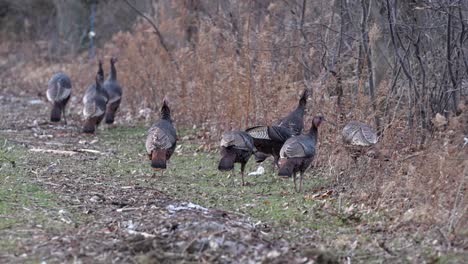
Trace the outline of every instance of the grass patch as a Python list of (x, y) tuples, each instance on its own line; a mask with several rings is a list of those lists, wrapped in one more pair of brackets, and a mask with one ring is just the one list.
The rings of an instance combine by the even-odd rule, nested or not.
[(54, 208), (58, 207), (55, 196), (32, 182), (33, 174), (27, 167), (26, 163), (28, 159), (26, 150), (21, 147), (8, 144), (6, 140), (1, 140), (2, 144), (0, 147), (0, 184), (2, 187), (0, 189), (0, 235), (2, 238), (0, 242), (0, 253), (12, 252), (16, 247), (16, 240), (30, 236), (27, 231), (23, 233), (15, 232), (10, 230), (25, 228), (25, 229), (44, 228), (51, 229), (60, 228), (60, 224), (53, 220), (51, 214)]
[[(263, 223), (260, 227), (273, 226), (276, 231), (270, 232), (272, 240), (284, 238), (296, 243), (321, 244), (334, 249), (334, 255), (345, 257), (352, 253), (354, 258), (360, 259), (364, 262), (381, 258), (383, 249), (379, 247), (379, 239), (388, 237), (381, 229), (380, 224), (388, 220), (382, 211), (375, 211), (355, 210), (357, 215), (346, 211), (351, 206), (344, 200), (340, 211), (337, 197), (319, 198), (313, 197), (323, 186), (326, 190), (334, 184), (334, 179), (319, 168), (307, 171), (302, 193), (295, 193), (292, 179), (281, 180), (272, 169), (271, 162), (264, 164), (266, 172), (259, 176), (245, 176), (249, 186), (242, 187), (238, 164), (233, 172), (228, 173), (218, 171), (217, 166), (220, 158), (219, 151), (205, 151), (201, 140), (179, 140), (177, 149), (162, 177), (159, 173), (154, 174), (146, 154), (145, 145), (147, 126), (102, 128), (95, 137), (81, 135), (76, 138), (53, 138), (54, 144), (64, 140), (64, 149), (73, 144), (85, 144), (86, 148), (98, 150), (110, 155), (81, 154), (70, 156), (52, 154), (34, 155), (21, 146), (5, 144), (0, 148), (0, 185), (0, 236), (7, 239), (0, 239), (0, 254), (17, 250), (18, 240), (31, 242), (31, 234), (17, 230), (36, 229), (47, 229), (47, 233), (60, 234), (66, 227), (57, 218), (57, 211), (70, 203), (70, 208), (81, 208), (83, 199), (87, 202), (94, 190), (86, 188), (80, 189), (81, 201), (77, 201), (64, 192), (64, 196), (56, 197), (33, 182), (37, 180), (46, 180), (56, 185), (64, 182), (72, 185), (85, 183), (109, 187), (133, 185), (148, 186), (158, 189), (176, 198), (205, 206), (239, 213), (250, 219), (254, 223)], [(78, 224), (93, 221), (93, 217), (78, 209), (71, 209), (72, 219)], [(458, 254), (433, 258), (430, 247), (423, 258), (445, 263), (458, 259)], [(410, 238), (400, 241), (394, 236), (389, 244), (397, 253), (407, 254), (397, 250), (406, 248)], [(256, 170), (257, 166), (252, 158), (246, 167), (247, 172)], [(423, 247), (419, 246), (419, 252), (424, 251)], [(372, 226), (377, 226), (375, 233)]]
[[(338, 215), (329, 215), (319, 209), (327, 203), (331, 203), (326, 206), (336, 206), (334, 200), (320, 201), (312, 199), (305, 194), (311, 190), (330, 185), (330, 180), (320, 177), (320, 172), (314, 171), (309, 171), (304, 180), (303, 193), (295, 193), (292, 179), (282, 180), (272, 170), (270, 161), (264, 162), (265, 174), (258, 176), (244, 176), (249, 186), (241, 187), (240, 165), (236, 164), (235, 171), (226, 173), (218, 171), (216, 167), (221, 155), (216, 151), (208, 152), (202, 151), (196, 141), (178, 141), (178, 147), (162, 177), (158, 171), (152, 179), (153, 172), (149, 166), (144, 145), (146, 137), (147, 128), (138, 127), (134, 128), (119, 128), (104, 130), (100, 136), (102, 144), (115, 151), (115, 155), (106, 159), (105, 173), (117, 176), (128, 176), (134, 181), (147, 179), (139, 184), (146, 185), (151, 185), (177, 198), (194, 202), (206, 207), (218, 208), (243, 214), (252, 218), (255, 222), (260, 221), (282, 227), (304, 228), (329, 230), (346, 225)], [(246, 172), (254, 171), (257, 167), (252, 157), (247, 166)]]

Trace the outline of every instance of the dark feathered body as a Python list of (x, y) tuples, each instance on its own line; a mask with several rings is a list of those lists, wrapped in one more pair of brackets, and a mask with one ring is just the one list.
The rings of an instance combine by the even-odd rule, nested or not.
[(279, 161), (279, 165), (280, 167), (278, 175), (281, 176), (285, 176), (290, 177), (295, 174), (305, 172), (309, 167), (314, 159), (315, 155), (314, 155), (310, 157), (307, 157), (283, 159)]
[(270, 155), (269, 154), (258, 151), (255, 154), (254, 152), (255, 161), (258, 163), (260, 163), (267, 159)]
[(304, 120), (304, 116), (306, 108), (307, 100), (308, 97), (310, 92), (306, 89), (303, 93), (296, 108), (286, 116), (282, 118), (277, 122), (274, 125), (286, 128), (290, 130), (293, 136), (294, 135), (300, 135), (302, 132), (304, 126), (303, 124)]
[(279, 159), (279, 153), (282, 146), (284, 142), (274, 142), (266, 140), (259, 139), (255, 139), (255, 146), (259, 151), (259, 152), (255, 154), (255, 159), (257, 163), (263, 162), (263, 161), (267, 159), (270, 155), (273, 156), (274, 163), (276, 166)]
[(224, 171), (228, 171), (234, 169), (234, 164), (237, 163), (241, 163), (243, 167), (247, 163), (250, 158), (252, 154), (252, 152), (235, 148), (234, 146), (229, 146), (231, 147), (222, 147), (221, 149), (221, 153), (222, 157), (219, 163), (218, 168), (219, 170)]
[(111, 58), (110, 62), (111, 68), (110, 74), (108, 78), (104, 83), (104, 87), (109, 97), (109, 101), (107, 105), (106, 114), (106, 118), (105, 120), (107, 124), (112, 124), (114, 121), (116, 113), (120, 105), (121, 100), (122, 96), (122, 88), (117, 80), (117, 71), (115, 67), (115, 63), (117, 62), (117, 58)]
[(108, 96), (107, 92), (103, 89), (103, 82), (104, 74), (102, 68), (102, 64), (100, 61), (99, 65), (99, 69), (96, 78), (95, 84), (88, 87), (83, 98), (83, 102), (84, 108), (83, 107), (84, 122), (83, 133), (93, 133), (102, 120), (104, 118), (108, 100)]
[(70, 78), (63, 72), (58, 73), (54, 74), (48, 83), (47, 96), (48, 101), (52, 104), (52, 107), (50, 120), (53, 122), (57, 122), (61, 120), (62, 112), (65, 119), (65, 107), (68, 102), (71, 95), (72, 88), (72, 84)]
[(253, 140), (250, 135), (245, 132), (241, 131), (229, 131), (231, 132), (226, 132), (222, 135), (221, 144), (221, 153), (222, 157), (218, 165), (218, 169), (222, 171), (228, 171), (234, 169), (234, 163), (240, 163), (241, 167), (242, 185), (244, 185), (244, 172), (245, 166), (251, 156), (255, 151)]
[(291, 131), (287, 128), (276, 126), (266, 127), (268, 126), (258, 126), (250, 128), (245, 131), (252, 137), (254, 145), (258, 152), (254, 154), (257, 162), (261, 162), (265, 160), (269, 155), (273, 155), (275, 164), (277, 164), (278, 159), (281, 148), (286, 140), (290, 138), (292, 135)]
[(161, 169), (163, 170), (167, 168), (167, 162), (171, 157), (176, 147), (177, 140), (177, 136), (176, 131), (173, 125), (167, 100), (166, 99), (163, 101), (163, 105), (161, 109), (161, 117), (148, 131), (147, 139), (145, 144), (147, 153), (151, 161), (151, 167), (154, 169)]
[(300, 135), (303, 129), (303, 125), (304, 115), (306, 108), (307, 99), (309, 95), (309, 90), (305, 89), (296, 108), (286, 116), (277, 121), (274, 125), (269, 127), (263, 126), (255, 127), (245, 130), (253, 137), (255, 146), (258, 151), (255, 155), (256, 162), (263, 162), (269, 155), (273, 156), (275, 165), (278, 165), (279, 155), (281, 148), (286, 140), (292, 136)]
[(323, 120), (323, 117), (317, 116), (319, 117), (314, 117), (312, 126), (308, 134), (298, 136), (289, 138), (284, 144), (280, 152), (280, 158), (279, 165), (280, 167), (278, 175), (281, 176), (285, 176), (289, 177), (294, 176), (294, 180), (296, 191), (296, 174), (300, 172), (300, 185), (299, 190), (302, 190), (302, 182), (303, 174), (311, 164), (316, 154), (316, 145), (318, 137), (318, 128)]
[(289, 177), (299, 172), (303, 172), (309, 167), (315, 156), (315, 138), (311, 137), (310, 133), (308, 134), (294, 137), (286, 141), (282, 148), (280, 152), (280, 163), (279, 176), (287, 176)]

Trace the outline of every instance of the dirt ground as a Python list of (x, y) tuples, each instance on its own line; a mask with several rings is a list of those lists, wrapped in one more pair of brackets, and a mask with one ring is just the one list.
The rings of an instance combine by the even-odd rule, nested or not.
[[(19, 157), (11, 167), (26, 173), (20, 181), (39, 186), (51, 194), (52, 206), (33, 202), (29, 208), (18, 208), (12, 215), (2, 214), (2, 220), (17, 217), (10, 225), (4, 225), (0, 231), (4, 246), (0, 253), (1, 263), (30, 261), (91, 263), (102, 262), (108, 263), (119, 262), (166, 263), (181, 262), (273, 262), (304, 263), (310, 260), (327, 259), (327, 254), (320, 251), (312, 251), (305, 255), (284, 240), (269, 240), (260, 226), (237, 214), (215, 209), (208, 209), (192, 203), (174, 199), (150, 184), (156, 180), (151, 174), (143, 175), (138, 179), (103, 173), (99, 166), (106, 166), (104, 159), (113, 156), (115, 151), (103, 144), (98, 136), (84, 136), (79, 133), (79, 120), (69, 120), (68, 124), (49, 124), (46, 120), (48, 108), (44, 102), (31, 98), (3, 97), (1, 99), (1, 136), (16, 148), (21, 148)], [(65, 152), (52, 154), (53, 149)], [(12, 244), (8, 246), (5, 242), (9, 240)]]
[[(241, 210), (237, 212), (228, 207), (217, 207), (219, 198), (210, 196), (189, 181), (180, 183), (175, 190), (171, 184), (176, 175), (201, 169), (188, 162), (186, 170), (181, 170), (177, 156), (187, 156), (195, 161), (190, 148), (180, 150), (170, 165), (172, 172), (165, 176), (153, 175), (148, 167), (144, 151), (145, 128), (129, 125), (118, 128), (101, 127), (96, 136), (81, 135), (79, 115), (72, 114), (67, 125), (47, 123), (48, 104), (36, 98), (22, 98), (4, 95), (0, 97), (0, 136), (2, 147), (0, 172), (3, 189), (0, 194), (0, 263), (34, 262), (57, 263), (67, 262), (86, 263), (138, 263), (211, 262), (224, 263), (369, 263), (406, 263), (410, 262), (461, 263), (467, 258), (463, 246), (451, 248), (448, 254), (438, 234), (417, 235), (410, 232), (393, 233), (377, 218), (364, 224), (352, 213), (337, 226), (308, 228), (286, 229), (272, 221), (260, 221)], [(333, 218), (319, 213), (321, 207), (310, 207), (317, 210), (313, 217), (326, 222)], [(181, 145), (191, 145), (190, 136), (182, 137)], [(310, 214), (310, 208), (297, 215)], [(252, 180), (254, 187), (260, 185), (257, 180)], [(293, 219), (290, 223), (297, 223), (302, 219)], [(217, 184), (230, 181), (223, 178)], [(369, 249), (358, 250), (361, 246)], [(239, 183), (237, 178), (233, 186)]]

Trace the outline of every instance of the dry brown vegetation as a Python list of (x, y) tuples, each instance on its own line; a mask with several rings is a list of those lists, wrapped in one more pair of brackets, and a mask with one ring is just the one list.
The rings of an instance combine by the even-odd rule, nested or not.
[[(446, 247), (456, 246), (466, 249), (468, 230), (468, 198), (466, 191), (468, 172), (468, 146), (463, 145), (463, 139), (468, 136), (468, 72), (466, 43), (468, 7), (465, 1), (442, 1), (438, 4), (419, 0), (413, 5), (399, 4), (398, 15), (390, 17), (399, 21), (397, 30), (388, 27), (387, 13), (395, 12), (384, 2), (369, 7), (369, 1), (355, 1), (348, 7), (343, 7), (345, 1), (336, 0), (326, 5), (319, 1), (230, 1), (230, 5), (206, 1), (168, 1), (157, 4), (156, 13), (151, 14), (169, 49), (164, 49), (152, 26), (143, 19), (137, 21), (130, 31), (114, 34), (96, 53), (107, 62), (111, 56), (118, 56), (118, 78), (125, 88), (122, 114), (126, 122), (132, 122), (141, 117), (141, 109), (153, 109), (148, 121), (154, 120), (159, 104), (165, 95), (171, 99), (177, 129), (193, 130), (202, 145), (213, 146), (223, 131), (273, 122), (295, 107), (300, 93), (308, 86), (314, 92), (308, 104), (306, 128), (314, 114), (325, 115), (330, 122), (321, 129), (318, 160), (315, 165), (324, 169), (324, 177), (336, 178), (336, 185), (346, 191), (339, 195), (375, 210), (379, 210), (392, 219), (392, 231), (411, 230), (440, 232)], [(2, 93), (37, 94), (43, 96), (46, 82), (53, 72), (61, 70), (70, 74), (73, 81), (75, 100), (70, 107), (75, 114), (80, 110), (81, 93), (92, 80), (96, 70), (96, 59), (89, 60), (87, 53), (64, 57), (57, 63), (43, 60), (49, 51), (39, 43), (1, 42)], [(389, 160), (362, 158), (354, 165), (341, 143), (341, 130), (345, 122), (356, 119), (378, 126), (381, 136), (378, 147)], [(425, 29), (409, 21), (413, 14), (421, 25), (433, 19), (428, 27), (445, 20), (443, 29)], [(372, 16), (361, 24), (361, 3)], [(361, 29), (368, 33), (367, 44), (360, 36)], [(455, 42), (446, 50), (443, 45), (448, 41)], [(446, 26), (452, 34), (452, 39), (445, 33)], [(391, 30), (400, 33), (399, 37), (393, 36)], [(396, 48), (392, 42), (392, 38), (397, 38)], [(454, 19), (447, 22), (446, 14)], [(373, 53), (366, 52), (366, 44)]]

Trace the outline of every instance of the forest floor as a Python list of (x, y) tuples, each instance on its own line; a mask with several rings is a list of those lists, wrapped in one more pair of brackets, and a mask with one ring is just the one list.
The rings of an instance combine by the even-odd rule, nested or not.
[[(264, 175), (246, 177), (248, 185), (242, 188), (239, 175), (218, 172), (216, 168), (219, 155), (215, 148), (201, 142), (189, 131), (179, 131), (179, 145), (164, 175), (154, 174), (149, 165), (144, 148), (147, 127), (134, 125), (102, 126), (94, 137), (80, 134), (80, 120), (78, 115), (71, 115), (68, 125), (48, 123), (48, 104), (36, 98), (22, 98), (3, 95), (0, 99), (0, 263), (25, 262), (134, 263), (214, 262), (315, 263), (462, 263), (468, 260), (467, 253), (461, 248), (443, 246), (444, 234), (413, 232), (409, 229), (391, 229), (395, 224), (388, 215), (359, 205), (342, 202), (334, 179), (321, 177), (326, 167), (319, 167), (307, 173), (303, 193), (295, 193), (291, 180), (282, 180), (275, 176), (268, 161)], [(254, 171), (257, 165), (250, 161), (247, 171)]]

